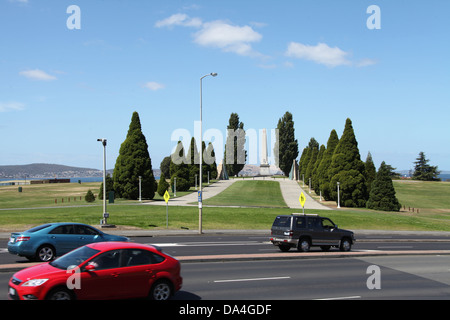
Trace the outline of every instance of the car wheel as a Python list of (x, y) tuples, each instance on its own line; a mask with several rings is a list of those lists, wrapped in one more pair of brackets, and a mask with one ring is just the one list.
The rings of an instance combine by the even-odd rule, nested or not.
[(351, 241), (347, 238), (345, 238), (341, 240), (340, 247), (340, 251), (346, 252), (351, 250), (351, 245), (352, 247)]
[(48, 300), (74, 300), (75, 298), (72, 292), (67, 289), (67, 288), (62, 287), (60, 288), (56, 288), (50, 291), (46, 298)]
[(170, 284), (167, 280), (160, 280), (153, 285), (150, 294), (150, 299), (155, 300), (167, 300), (171, 297), (172, 293), (172, 288)]
[(48, 245), (44, 245), (40, 247), (39, 247), (36, 252), (36, 259), (39, 261), (43, 262), (47, 262), (53, 260), (55, 257), (55, 250), (52, 246)]
[(301, 238), (299, 241), (297, 249), (302, 252), (308, 252), (310, 249), (310, 245), (311, 247), (310, 241), (306, 238)]

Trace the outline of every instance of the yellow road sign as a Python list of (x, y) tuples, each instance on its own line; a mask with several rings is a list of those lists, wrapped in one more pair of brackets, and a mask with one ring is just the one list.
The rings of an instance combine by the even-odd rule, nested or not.
[(305, 202), (306, 202), (306, 198), (303, 192), (302, 192), (300, 196), (299, 201), (302, 207), (304, 208)]
[(167, 204), (170, 198), (170, 196), (167, 190), (166, 191), (164, 195), (164, 199)]

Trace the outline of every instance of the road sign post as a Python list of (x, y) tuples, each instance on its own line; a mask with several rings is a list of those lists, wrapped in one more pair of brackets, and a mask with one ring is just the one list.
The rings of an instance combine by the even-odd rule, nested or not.
[(164, 199), (166, 203), (166, 229), (168, 229), (168, 204), (170, 197), (170, 196), (167, 190), (166, 191), (164, 195)]

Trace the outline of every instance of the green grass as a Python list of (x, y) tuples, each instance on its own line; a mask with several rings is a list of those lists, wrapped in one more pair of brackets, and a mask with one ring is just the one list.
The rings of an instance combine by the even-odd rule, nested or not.
[[(43, 185), (23, 186), (23, 192), (19, 193), (16, 186), (0, 186), (0, 208), (5, 210), (0, 210), (0, 230), (21, 230), (44, 223), (56, 221), (71, 221), (98, 225), (102, 215), (102, 205), (98, 200), (92, 205), (85, 205), (84, 196), (89, 187), (97, 194), (99, 183), (85, 183), (80, 185), (76, 184)], [(344, 209), (330, 211), (306, 210), (306, 213), (315, 213), (329, 217), (342, 228), (354, 230), (361, 229), (450, 231), (450, 183), (436, 182), (411, 182), (395, 181), (394, 185), (397, 191), (397, 195), (402, 205), (420, 208), (420, 213), (407, 211), (395, 212), (382, 212), (365, 209)], [(273, 181), (256, 181), (246, 180), (236, 182), (222, 193), (204, 203), (203, 216), (203, 229), (264, 229), (269, 230), (275, 216), (279, 214), (289, 214), (298, 210), (286, 209), (278, 183)], [(109, 223), (147, 229), (164, 229), (166, 225), (166, 206), (139, 205), (136, 201), (116, 200), (115, 204), (107, 205), (110, 216)], [(195, 231), (198, 227), (198, 207), (178, 207), (169, 205), (169, 229), (188, 228)], [(54, 204), (54, 197), (81, 196), (84, 200), (69, 203), (65, 200), (63, 208), (61, 203)], [(247, 208), (208, 207), (207, 204), (251, 206)], [(30, 208), (15, 210), (12, 208)]]
[(278, 207), (283, 208), (281, 207), (287, 208), (286, 204), (282, 196), (279, 183), (275, 181), (265, 181), (257, 180), (255, 181), (238, 181), (234, 183), (228, 188), (216, 196), (204, 201), (204, 205), (233, 206)]

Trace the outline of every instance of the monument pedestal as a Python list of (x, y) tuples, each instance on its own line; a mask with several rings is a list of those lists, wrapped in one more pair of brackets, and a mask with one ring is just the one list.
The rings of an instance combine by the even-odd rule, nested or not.
[(270, 173), (270, 165), (266, 164), (261, 164), (260, 167), (260, 176), (268, 176), (272, 175)]

